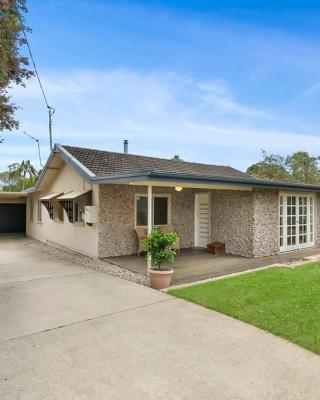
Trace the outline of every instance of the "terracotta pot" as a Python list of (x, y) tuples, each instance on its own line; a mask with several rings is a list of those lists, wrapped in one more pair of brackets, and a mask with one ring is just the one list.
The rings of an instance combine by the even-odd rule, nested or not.
[(150, 284), (151, 288), (156, 289), (161, 289), (168, 288), (170, 285), (171, 281), (171, 277), (173, 273), (173, 269), (161, 269), (163, 270), (155, 269), (150, 269), (149, 272), (150, 280)]

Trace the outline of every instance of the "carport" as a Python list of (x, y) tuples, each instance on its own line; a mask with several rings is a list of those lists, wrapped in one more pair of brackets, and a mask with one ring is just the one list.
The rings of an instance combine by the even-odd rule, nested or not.
[(27, 192), (0, 192), (0, 234), (6, 234), (19, 233), (25, 234), (26, 228), (26, 200)]

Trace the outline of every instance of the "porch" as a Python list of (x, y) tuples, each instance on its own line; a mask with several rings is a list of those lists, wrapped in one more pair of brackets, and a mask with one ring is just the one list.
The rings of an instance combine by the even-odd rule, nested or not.
[[(183, 249), (177, 256), (174, 268), (174, 274), (172, 280), (172, 285), (177, 285), (190, 282), (194, 282), (206, 279), (235, 273), (258, 268), (278, 263), (281, 264), (287, 264), (313, 256), (320, 255), (320, 245), (312, 248), (289, 252), (276, 255), (259, 258), (252, 258), (229, 255), (214, 255), (208, 252), (204, 249)], [(105, 260), (109, 262), (143, 275), (147, 275), (147, 265), (145, 256), (129, 255), (131, 256), (106, 257)]]

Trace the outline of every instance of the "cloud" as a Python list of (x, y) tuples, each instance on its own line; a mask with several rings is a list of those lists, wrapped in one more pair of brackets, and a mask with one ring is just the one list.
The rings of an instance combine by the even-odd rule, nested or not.
[[(130, 139), (130, 150), (136, 153), (167, 157), (179, 153), (183, 158), (205, 162), (225, 163), (242, 166), (242, 159), (254, 161), (261, 148), (271, 151), (288, 153), (302, 148), (311, 150), (320, 146), (320, 139), (315, 136), (284, 129), (277, 129), (277, 117), (264, 110), (241, 102), (226, 82), (219, 80), (200, 80), (193, 77), (164, 71), (150, 73), (125, 69), (116, 69), (107, 71), (82, 70), (61, 74), (55, 73), (42, 77), (49, 101), (57, 109), (54, 118), (54, 142), (121, 151), (122, 138)], [(39, 138), (42, 145), (43, 157), (48, 156), (48, 126), (46, 110), (36, 80), (28, 82), (27, 89), (17, 88), (12, 91), (13, 99), (24, 107), (19, 113), (21, 129)], [(6, 142), (1, 146), (0, 151), (10, 145), (10, 160), (20, 157), (23, 148), (25, 152), (25, 158), (31, 158), (37, 163), (36, 148), (24, 148), (27, 138), (19, 139), (17, 135), (13, 142)]]
[(312, 85), (302, 93), (301, 97), (305, 97), (309, 96), (318, 95), (320, 92), (320, 81), (318, 81)]

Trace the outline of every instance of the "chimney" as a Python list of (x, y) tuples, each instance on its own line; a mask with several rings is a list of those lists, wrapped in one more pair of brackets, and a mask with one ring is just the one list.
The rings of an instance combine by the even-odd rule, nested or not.
[(124, 154), (128, 154), (128, 141), (126, 138), (123, 142), (124, 148)]

